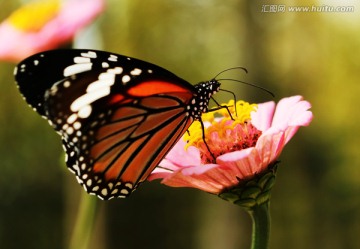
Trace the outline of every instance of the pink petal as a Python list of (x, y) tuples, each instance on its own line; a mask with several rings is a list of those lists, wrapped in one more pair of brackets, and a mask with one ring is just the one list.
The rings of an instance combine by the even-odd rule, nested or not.
[(307, 125), (311, 122), (312, 118), (312, 113), (308, 109), (312, 107), (309, 102), (303, 100), (303, 96), (295, 96), (286, 98), (280, 100), (276, 108), (273, 120), (272, 125), (284, 130), (289, 126), (302, 126)]
[(238, 151), (227, 153), (217, 158), (217, 162), (221, 165), (225, 165), (232, 172), (233, 178), (237, 177), (241, 179), (245, 179), (261, 171), (262, 169), (262, 162), (258, 152), (254, 147)]
[(162, 183), (174, 187), (192, 187), (200, 189), (204, 191), (212, 193), (216, 193), (223, 188), (223, 184), (219, 183), (219, 178), (221, 181), (221, 174), (219, 174), (219, 170), (217, 165), (200, 165), (202, 166), (197, 166), (183, 169), (176, 172), (163, 179)]
[[(174, 187), (190, 187), (197, 188), (210, 193), (216, 194), (220, 192), (226, 187), (235, 185), (239, 182), (237, 179), (229, 169), (229, 168), (214, 164), (208, 164), (206, 165), (202, 165), (184, 168), (177, 171), (164, 177), (162, 183)], [(152, 180), (156, 178), (152, 176), (148, 179)]]
[(200, 152), (196, 147), (192, 146), (188, 147), (186, 151), (185, 148), (186, 142), (182, 139), (180, 139), (163, 160), (159, 163), (159, 167), (155, 168), (152, 173), (148, 178), (150, 181), (155, 179), (164, 178), (171, 174), (179, 169), (201, 164)]
[(275, 103), (272, 101), (264, 103), (258, 105), (258, 107), (256, 111), (251, 112), (251, 122), (258, 130), (263, 131), (267, 130), (271, 125), (275, 108)]
[(269, 128), (258, 140), (256, 146), (238, 151), (227, 153), (217, 158), (217, 162), (221, 165), (225, 165), (228, 167), (233, 169), (235, 174), (240, 178), (245, 178), (253, 175), (260, 172), (265, 169), (268, 165), (276, 160), (279, 156), (285, 145), (285, 139), (284, 132), (278, 130), (273, 128)]
[(304, 101), (302, 96), (292, 96), (294, 97), (285, 98), (280, 101), (277, 106), (274, 116), (272, 127), (276, 127), (281, 130), (285, 131), (285, 143), (287, 143), (294, 135), (297, 131), (300, 126), (305, 126), (309, 125), (313, 118), (313, 115), (311, 111), (307, 111), (311, 108), (311, 104), (307, 101)]
[(192, 146), (188, 147), (185, 151), (185, 147), (186, 143), (183, 139), (180, 139), (167, 155), (166, 157), (168, 160), (167, 162), (163, 160), (159, 165), (164, 167), (168, 167), (169, 164), (172, 164), (176, 166), (186, 166), (197, 165), (201, 164), (200, 152), (199, 151), (196, 147)]
[(285, 145), (285, 136), (284, 132), (272, 127), (262, 134), (258, 140), (255, 147), (259, 154), (262, 165), (261, 167), (265, 167), (267, 166), (276, 160), (280, 155)]
[[(159, 166), (154, 169), (151, 174), (147, 179), (151, 181), (152, 180), (161, 178), (165, 178), (177, 171), (179, 170), (183, 170), (183, 174), (187, 168), (191, 169), (195, 168), (190, 164), (186, 164), (186, 158), (185, 161), (179, 160), (176, 156), (175, 158), (168, 156), (160, 162)], [(200, 168), (203, 170), (208, 170), (204, 167)], [(196, 174), (202, 174), (199, 172), (192, 172)], [(189, 175), (190, 173), (192, 171), (189, 171)], [(180, 165), (180, 164), (184, 164), (185, 165)]]
[(152, 171), (152, 173), (148, 176), (147, 180), (150, 181), (152, 181), (158, 179), (164, 179), (170, 177), (173, 173), (172, 171), (168, 171), (164, 169), (162, 169), (158, 167), (156, 169)]

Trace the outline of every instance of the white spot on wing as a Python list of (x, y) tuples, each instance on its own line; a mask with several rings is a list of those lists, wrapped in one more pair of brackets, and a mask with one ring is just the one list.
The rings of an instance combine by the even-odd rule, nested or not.
[(80, 110), (84, 107), (101, 98), (109, 94), (110, 93), (109, 89), (105, 88), (101, 89), (98, 89), (98, 91), (93, 91), (85, 94), (76, 99), (71, 105), (70, 108), (72, 111), (76, 112)]
[(69, 81), (65, 81), (63, 84), (64, 87), (67, 88), (71, 85), (71, 82)]
[[(81, 96), (74, 100), (70, 106), (71, 111), (75, 112), (79, 112), (78, 114), (80, 118), (86, 118), (90, 115), (92, 110), (91, 105), (93, 102), (97, 100), (110, 94), (111, 90), (111, 86), (115, 83), (116, 74), (121, 74), (124, 70), (120, 67), (116, 67), (107, 70), (106, 72), (100, 74), (97, 81), (95, 81), (89, 84), (84, 95)], [(86, 65), (84, 64), (78, 64), (81, 65)]]
[(117, 74), (121, 74), (123, 72), (123, 68), (119, 67), (114, 67), (116, 68), (108, 69), (109, 74), (110, 73)]
[(116, 68), (108, 69), (106, 73), (101, 73), (98, 78), (98, 80), (93, 82), (94, 83), (89, 84), (86, 90), (87, 92), (91, 92), (99, 90), (99, 89), (107, 87), (110, 92), (110, 86), (112, 86), (115, 82), (115, 75), (117, 74), (121, 74), (123, 70), (121, 67), (114, 67)]
[(91, 58), (96, 58), (97, 57), (96, 52), (92, 51), (88, 51), (87, 53), (81, 53), (81, 56)]
[(106, 188), (105, 188), (101, 190), (101, 194), (104, 196), (107, 196), (108, 194), (108, 192)]
[(84, 182), (78, 177), (80, 176), (76, 176), (76, 178), (79, 184), (82, 184)]
[(75, 57), (74, 60), (75, 63), (90, 63), (91, 61), (92, 60), (88, 57), (82, 57), (78, 56), (80, 57)]
[(76, 129), (77, 130), (81, 128), (81, 123), (77, 121), (78, 122), (75, 122), (73, 126), (75, 130)]
[(99, 80), (95, 81), (88, 85), (87, 90), (87, 92), (92, 92), (96, 91), (105, 87), (109, 87), (113, 85), (114, 83), (115, 78), (114, 75), (112, 75), (105, 73), (101, 73), (99, 77)]
[(111, 54), (108, 59), (110, 61), (112, 61), (117, 62), (118, 58), (118, 56)]
[(77, 118), (77, 114), (73, 113), (75, 114), (70, 115), (67, 119), (67, 123), (70, 124), (72, 124)]
[(139, 75), (143, 72), (141, 71), (143, 70), (137, 68), (133, 69), (130, 73), (132, 75)]
[(71, 127), (69, 127), (66, 129), (66, 133), (70, 135), (74, 132), (74, 129)]
[(128, 188), (132, 189), (133, 187), (134, 186), (130, 183), (125, 183), (125, 186)]
[(87, 71), (90, 71), (92, 67), (92, 63), (83, 63), (79, 64), (76, 64), (69, 66), (64, 69), (64, 73), (63, 74), (65, 77), (76, 74)]
[(121, 194), (128, 195), (129, 193), (130, 192), (126, 189), (121, 189), (120, 193), (121, 191)]
[(124, 75), (122, 78), (122, 82), (125, 83), (129, 82), (131, 79), (131, 77), (127, 75)]
[(78, 116), (81, 118), (85, 118), (89, 117), (92, 111), (92, 110), (91, 106), (87, 105), (83, 107), (78, 111)]

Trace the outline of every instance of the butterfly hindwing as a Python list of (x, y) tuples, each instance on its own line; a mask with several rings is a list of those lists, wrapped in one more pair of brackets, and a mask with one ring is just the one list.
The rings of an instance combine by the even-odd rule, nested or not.
[(83, 105), (91, 107), (91, 111), (88, 116), (79, 115), (81, 110), (71, 110), (71, 105), (83, 96), (73, 96), (75, 92), (80, 92), (79, 84), (90, 86), (90, 84), (84, 82), (82, 76), (93, 83), (94, 79), (86, 74), (80, 74), (69, 83), (62, 82), (56, 85), (56, 91), (63, 94), (47, 94), (45, 104), (48, 108), (47, 113), (55, 128), (62, 136), (67, 155), (67, 164), (70, 170), (76, 174), (78, 180), (90, 194), (95, 194), (104, 199), (129, 195), (139, 182), (142, 182), (186, 130), (192, 121), (185, 114), (185, 108), (192, 97), (191, 92), (170, 92), (166, 94), (152, 94), (148, 96), (136, 96), (128, 94), (126, 98), (123, 97), (127, 89), (97, 99), (90, 103), (84, 101)]

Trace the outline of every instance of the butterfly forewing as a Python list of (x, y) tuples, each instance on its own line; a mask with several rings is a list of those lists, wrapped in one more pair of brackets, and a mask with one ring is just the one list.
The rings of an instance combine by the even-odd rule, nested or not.
[(23, 61), (16, 67), (14, 72), (16, 81), (20, 90), (26, 101), (42, 115), (45, 115), (43, 108), (44, 96), (45, 92), (52, 87), (56, 82), (61, 81), (68, 77), (71, 77), (82, 72), (87, 72), (100, 70), (99, 72), (121, 67), (124, 78), (121, 80), (129, 81), (140, 76), (144, 77), (146, 71), (147, 72), (166, 81), (177, 82), (186, 88), (192, 88), (191, 84), (183, 80), (167, 70), (153, 64), (136, 59), (108, 52), (95, 50), (72, 49), (70, 50), (53, 50), (40, 53), (31, 56)]

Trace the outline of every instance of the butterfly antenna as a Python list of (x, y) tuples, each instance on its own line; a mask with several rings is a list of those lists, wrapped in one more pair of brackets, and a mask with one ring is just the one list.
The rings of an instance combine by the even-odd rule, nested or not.
[(247, 69), (243, 67), (231, 67), (233, 68), (229, 68), (222, 71), (217, 74), (214, 78), (215, 79), (220, 75), (225, 72), (233, 70), (241, 69), (242, 70), (246, 73), (248, 73)]
[(219, 81), (232, 81), (237, 82), (251, 86), (257, 88), (266, 92), (272, 96), (273, 97), (275, 97), (274, 93), (273, 93), (269, 90), (265, 88), (254, 84), (239, 80), (233, 79), (229, 79), (225, 78), (223, 79), (216, 79)]

